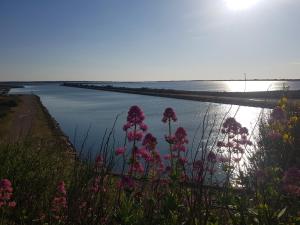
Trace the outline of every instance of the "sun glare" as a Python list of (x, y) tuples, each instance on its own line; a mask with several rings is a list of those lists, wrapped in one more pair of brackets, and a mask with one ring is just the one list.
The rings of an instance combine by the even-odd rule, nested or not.
[(256, 4), (259, 0), (225, 0), (225, 2), (228, 8), (232, 10), (245, 10), (250, 8)]

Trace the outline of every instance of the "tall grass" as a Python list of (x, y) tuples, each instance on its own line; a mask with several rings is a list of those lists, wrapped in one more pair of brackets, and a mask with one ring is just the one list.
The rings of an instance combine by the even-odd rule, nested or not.
[[(227, 224), (299, 224), (300, 175), (298, 154), (299, 150), (299, 122), (300, 114), (298, 109), (288, 107), (285, 98), (279, 104), (287, 121), (274, 116), (276, 109), (260, 123), (259, 144), (250, 142), (251, 132), (232, 117), (224, 116), (220, 126), (215, 120), (209, 121), (209, 109), (205, 115), (200, 129), (200, 139), (188, 140), (186, 131), (181, 127), (176, 127), (177, 116), (173, 110), (169, 108), (162, 114), (162, 120), (168, 128), (165, 139), (169, 147), (168, 155), (161, 155), (157, 147), (157, 141), (154, 134), (148, 134), (143, 111), (137, 106), (131, 107), (123, 129), (125, 140), (123, 146), (115, 146), (114, 137), (114, 128), (103, 137), (100, 149), (96, 157), (80, 155), (80, 160), (69, 160), (70, 156), (62, 149), (46, 148), (42, 141), (38, 145), (35, 139), (21, 144), (6, 145), (0, 144), (0, 178), (11, 180), (14, 194), (9, 196), (10, 201), (16, 201), (16, 206), (0, 206), (1, 224), (146, 224), (164, 224), (189, 224), (198, 225)], [(282, 129), (283, 133), (276, 134), (276, 142), (272, 140), (275, 129), (272, 124), (279, 122), (287, 129)], [(249, 146), (256, 151), (249, 155)], [(188, 149), (187, 141), (191, 142), (192, 149)], [(244, 160), (247, 156), (249, 162), (244, 166)], [(281, 154), (283, 150), (288, 152), (288, 156)], [(121, 172), (115, 174), (115, 167)], [(287, 122), (293, 120), (293, 125)]]

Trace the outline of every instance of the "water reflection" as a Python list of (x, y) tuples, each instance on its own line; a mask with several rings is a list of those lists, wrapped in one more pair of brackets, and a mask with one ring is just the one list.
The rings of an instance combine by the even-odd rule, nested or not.
[(282, 88), (284, 84), (283, 82), (275, 81), (224, 81), (228, 91), (233, 92), (244, 92), (242, 91), (251, 92), (260, 91), (277, 90), (279, 89), (280, 91), (280, 86), (282, 86)]
[[(168, 146), (164, 140), (164, 136), (167, 132), (167, 127), (161, 121), (163, 111), (167, 107), (173, 107), (177, 114), (179, 120), (174, 124), (174, 128), (181, 126), (185, 127), (191, 141), (195, 135), (195, 140), (199, 141), (201, 136), (201, 132), (196, 134), (197, 128), (201, 131), (203, 118), (208, 107), (210, 107), (209, 114), (209, 123), (211, 126), (216, 119), (215, 129), (217, 129), (225, 113), (228, 112), (228, 116), (236, 116), (237, 121), (244, 126), (248, 127), (250, 131), (254, 128), (261, 109), (252, 107), (242, 107), (218, 104), (212, 104), (208, 103), (156, 97), (125, 94), (64, 87), (56, 85), (43, 85), (39, 86), (29, 86), (24, 89), (13, 89), (12, 93), (32, 92), (40, 96), (43, 103), (48, 109), (51, 114), (59, 123), (62, 129), (71, 139), (78, 149), (80, 148), (83, 139), (90, 125), (91, 127), (89, 137), (86, 145), (86, 149), (90, 149), (95, 153), (98, 149), (102, 137), (106, 129), (110, 129), (117, 114), (121, 114), (117, 122), (115, 131), (116, 145), (123, 145), (124, 133), (121, 126), (125, 123), (127, 110), (133, 105), (138, 105), (144, 110), (146, 117), (145, 121), (149, 127), (149, 132), (153, 133), (158, 139), (159, 144), (158, 147), (162, 154), (167, 153)], [(192, 140), (189, 145), (191, 149)]]

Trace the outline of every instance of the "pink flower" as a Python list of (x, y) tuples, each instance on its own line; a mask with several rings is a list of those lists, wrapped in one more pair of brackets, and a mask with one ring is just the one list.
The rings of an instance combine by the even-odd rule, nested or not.
[(100, 182), (100, 178), (101, 177), (97, 176), (93, 179), (93, 185), (92, 183), (91, 191), (94, 193), (98, 193), (100, 189), (99, 186)]
[(146, 149), (145, 148), (141, 148), (140, 150), (139, 148), (138, 154), (141, 155), (142, 158), (145, 158), (143, 159), (149, 162), (153, 160), (153, 159), (150, 152)]
[(178, 141), (182, 143), (187, 143), (187, 138), (186, 140), (187, 134), (184, 128), (182, 127), (178, 127), (175, 133), (176, 142), (177, 141)]
[(123, 126), (123, 130), (126, 131), (131, 127), (131, 124), (129, 122), (127, 123)]
[(175, 136), (170, 135), (172, 136), (165, 135), (165, 139), (167, 143), (168, 142), (170, 144), (171, 144), (175, 143), (176, 139)]
[(135, 184), (134, 180), (130, 177), (129, 176), (125, 176), (119, 181), (118, 186), (119, 188), (126, 189), (130, 189), (134, 188)]
[(11, 200), (13, 194), (13, 190), (12, 185), (10, 181), (11, 180), (6, 179), (2, 179), (0, 182), (0, 208), (4, 206), (7, 206), (12, 208), (16, 206), (16, 202)]
[(147, 131), (148, 127), (146, 124), (142, 123), (139, 125), (139, 126), (142, 131)]
[(144, 138), (143, 143), (142, 141), (142, 145), (146, 147), (151, 150), (155, 149), (156, 145), (157, 145), (157, 141), (155, 137), (150, 133), (148, 133)]
[(143, 133), (140, 131), (129, 131), (127, 135), (129, 142), (136, 141), (141, 141), (143, 137)]
[(181, 143), (180, 142), (175, 144), (174, 145), (172, 148), (173, 152), (174, 151), (178, 150), (182, 152), (186, 152), (187, 148), (186, 150), (186, 146), (185, 146)]
[(12, 201), (8, 203), (8, 206), (14, 208), (16, 206), (16, 202), (14, 201)]
[(173, 151), (177, 151), (176, 150), (184, 152), (186, 151), (186, 146), (185, 148), (184, 144), (188, 143), (187, 136), (187, 134), (184, 128), (180, 127), (176, 130), (175, 135), (175, 137), (171, 140), (174, 142), (174, 146), (172, 148)]
[(131, 124), (132, 125), (137, 125), (142, 123), (145, 118), (143, 111), (137, 106), (135, 105), (131, 107), (130, 108), (128, 112), (127, 121), (127, 122)]
[(173, 109), (169, 107), (170, 108), (166, 108), (163, 115), (162, 122), (166, 123), (167, 121), (171, 121), (171, 120), (175, 122), (177, 121), (177, 118), (175, 113)]
[(183, 165), (187, 163), (188, 162), (187, 158), (183, 157), (180, 157), (178, 160), (181, 165)]
[(159, 163), (161, 163), (162, 162), (160, 153), (158, 151), (154, 150), (152, 151), (152, 155), (154, 162)]
[(53, 213), (54, 218), (60, 221), (64, 220), (65, 218), (65, 211), (67, 208), (67, 200), (66, 196), (65, 183), (62, 181), (58, 184), (56, 196), (54, 198), (52, 202), (52, 206), (51, 210)]
[(242, 135), (248, 135), (249, 133), (247, 128), (246, 127), (242, 127), (241, 129), (240, 127), (239, 133)]
[(139, 162), (137, 161), (133, 163), (132, 166), (132, 172), (143, 173), (144, 172), (144, 168), (142, 164)]
[(196, 169), (201, 169), (202, 170), (204, 166), (204, 162), (201, 160), (196, 160), (193, 164), (193, 168)]
[(232, 134), (236, 135), (239, 134), (241, 128), (242, 128), (240, 123), (239, 123), (234, 119), (236, 118), (230, 117), (228, 118), (227, 118), (223, 124), (222, 134), (223, 133)]
[(214, 152), (210, 151), (207, 156), (207, 160), (212, 163), (215, 163), (217, 160), (216, 154)]
[(66, 195), (65, 185), (64, 181), (60, 181), (62, 182), (59, 182), (58, 187), (57, 191), (58, 189), (58, 193), (59, 192), (64, 195)]
[(115, 152), (116, 155), (123, 155), (125, 152), (125, 148), (124, 147), (120, 147), (116, 149)]
[(223, 147), (225, 146), (225, 143), (222, 141), (218, 141), (217, 143), (217, 147), (220, 147), (218, 148)]

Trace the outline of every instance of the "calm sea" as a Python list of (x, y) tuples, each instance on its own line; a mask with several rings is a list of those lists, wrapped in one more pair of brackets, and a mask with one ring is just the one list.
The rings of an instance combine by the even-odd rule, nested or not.
[[(128, 94), (100, 91), (59, 86), (58, 84), (32, 85), (10, 90), (12, 94), (27, 93), (33, 93), (39, 96), (42, 102), (47, 108), (52, 116), (57, 120), (65, 134), (68, 135), (75, 146), (80, 149), (84, 138), (88, 131), (88, 139), (84, 148), (84, 152), (91, 151), (95, 153), (98, 149), (106, 129), (110, 130), (113, 125), (115, 119), (118, 117), (115, 129), (115, 140), (116, 146), (123, 146), (124, 134), (122, 127), (125, 122), (128, 109), (133, 105), (139, 105), (145, 113), (146, 117), (145, 121), (149, 128), (149, 132), (153, 133), (159, 140), (159, 148), (162, 153), (167, 153), (167, 146), (164, 140), (164, 136), (167, 132), (167, 126), (161, 122), (163, 112), (166, 107), (173, 107), (177, 114), (178, 120), (173, 126), (175, 128), (181, 126), (187, 129), (190, 141), (189, 147), (195, 146), (192, 141), (194, 136), (196, 136), (196, 143), (200, 140), (201, 132), (196, 132), (202, 130), (202, 121), (205, 113), (209, 106), (209, 125), (216, 119), (217, 125), (228, 110), (229, 112), (228, 116), (236, 115), (236, 119), (251, 130), (255, 127), (261, 108), (232, 106), (221, 104), (214, 104), (184, 100)], [(245, 82), (241, 81), (219, 82), (181, 81), (183, 82), (170, 82), (112, 83), (115, 85), (133, 87), (141, 87), (164, 88), (187, 90), (232, 91), (243, 91), (245, 88)], [(246, 91), (275, 90), (281, 90), (284, 82), (254, 81), (250, 81), (246, 83)], [(286, 82), (291, 89), (300, 89), (300, 82)]]

